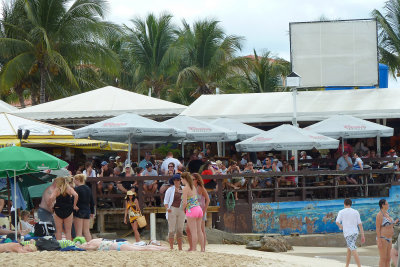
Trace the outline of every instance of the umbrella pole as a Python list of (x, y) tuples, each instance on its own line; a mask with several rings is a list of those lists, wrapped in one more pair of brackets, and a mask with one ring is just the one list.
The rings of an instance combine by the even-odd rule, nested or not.
[(128, 154), (127, 156), (128, 164), (130, 164), (131, 160), (130, 161), (131, 147), (131, 143), (130, 134), (128, 137)]
[(138, 161), (137, 161), (139, 164), (140, 160), (140, 143), (137, 143), (138, 149)]
[(222, 146), (221, 142), (217, 142), (217, 150), (218, 152), (217, 153), (220, 158), (222, 156), (221, 149), (222, 151), (221, 146)]
[(294, 150), (294, 154), (295, 164), (295, 171), (298, 171), (298, 151), (296, 150)]
[(344, 137), (342, 137), (342, 156), (344, 152)]
[(378, 157), (381, 157), (381, 140), (379, 134), (377, 137), (377, 153)]
[(184, 160), (184, 141), (182, 141), (181, 146), (181, 155)]
[(16, 170), (14, 170), (14, 195), (13, 199), (14, 213), (15, 218), (14, 216), (15, 226), (14, 224), (15, 230), (15, 240), (17, 240), (18, 223), (17, 216), (17, 198), (16, 181)]
[(223, 142), (222, 145), (223, 146), (222, 151), (222, 156), (225, 157), (225, 153), (226, 145), (225, 147), (226, 143), (227, 142)]

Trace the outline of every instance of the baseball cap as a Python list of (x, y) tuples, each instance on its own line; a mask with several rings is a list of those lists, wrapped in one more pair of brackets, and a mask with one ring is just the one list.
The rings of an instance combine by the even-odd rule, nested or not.
[(154, 166), (150, 163), (147, 163), (145, 167), (147, 168), (152, 167)]
[(172, 185), (173, 185), (175, 180), (180, 180), (181, 178), (180, 174), (178, 173), (179, 174), (174, 174), (169, 180), (169, 184)]
[(109, 159), (110, 161), (112, 161), (110, 160), (115, 161), (115, 158), (112, 156), (110, 156)]
[(101, 166), (104, 166), (108, 164), (106, 161), (102, 161), (101, 164)]
[(132, 166), (130, 164), (126, 164), (125, 167), (126, 168), (130, 168)]

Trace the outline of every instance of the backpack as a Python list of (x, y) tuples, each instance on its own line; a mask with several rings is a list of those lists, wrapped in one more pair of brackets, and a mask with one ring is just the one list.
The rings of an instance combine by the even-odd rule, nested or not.
[(48, 251), (53, 251), (60, 250), (61, 248), (59, 242), (54, 238), (47, 239), (43, 238), (39, 238), (36, 242), (36, 246), (40, 252), (41, 251), (45, 250)]
[(55, 228), (51, 222), (39, 222), (35, 224), (34, 229), (34, 235), (38, 237), (49, 236), (53, 236), (55, 233)]

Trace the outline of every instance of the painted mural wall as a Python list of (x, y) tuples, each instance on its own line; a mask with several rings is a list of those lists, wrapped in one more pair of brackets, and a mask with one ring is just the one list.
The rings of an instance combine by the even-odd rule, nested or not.
[[(331, 233), (340, 232), (335, 222), (337, 214), (343, 208), (343, 203), (344, 199), (339, 199), (335, 200), (313, 201), (280, 202), (272, 203), (253, 203), (252, 215), (253, 229), (253, 233), (277, 233), (285, 235), (293, 233), (305, 234), (324, 233)], [(375, 230), (375, 218), (379, 208), (378, 203), (380, 198), (364, 198), (362, 199), (352, 199), (353, 203), (353, 208), (359, 211), (363, 226), (365, 230)], [(394, 218), (400, 217), (400, 186), (391, 186), (389, 197), (385, 199), (389, 202), (389, 213)]]

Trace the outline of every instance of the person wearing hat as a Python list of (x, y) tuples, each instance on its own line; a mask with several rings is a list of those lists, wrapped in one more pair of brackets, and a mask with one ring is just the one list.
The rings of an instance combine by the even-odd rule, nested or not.
[(397, 157), (396, 152), (394, 149), (390, 149), (387, 154), (387, 157), (391, 157), (396, 158)]
[[(159, 181), (155, 180), (145, 180), (143, 184), (144, 193), (147, 194), (153, 194), (156, 192), (158, 184), (156, 183)], [(141, 176), (158, 176), (157, 172), (153, 169), (153, 165), (151, 163), (147, 163), (145, 166), (145, 170), (141, 173)], [(150, 207), (152, 204), (153, 201), (154, 203), (154, 197), (146, 197), (145, 201), (147, 202), (151, 202), (149, 204)]]
[(109, 159), (109, 168), (112, 169), (116, 167), (117, 165), (115, 161), (116, 161), (114, 156), (110, 156)]
[(125, 206), (124, 223), (127, 224), (127, 215), (129, 215), (129, 221), (133, 229), (136, 242), (140, 242), (140, 235), (138, 231), (138, 224), (137, 220), (138, 218), (141, 214), (140, 209), (139, 202), (134, 191), (130, 190), (126, 192), (125, 202)]
[(183, 209), (181, 206), (182, 197), (181, 176), (180, 174), (174, 174), (169, 181), (170, 186), (167, 190), (165, 194), (164, 201), (164, 205), (167, 211), (166, 213), (166, 217), (168, 221), (169, 234), (168, 234), (171, 251), (173, 248), (175, 234), (176, 236), (179, 250), (182, 250), (182, 241), (184, 224), (185, 218), (185, 214)]
[(122, 168), (124, 163), (122, 161), (120, 156), (116, 156), (115, 160), (117, 161), (115, 161), (116, 167), (118, 167)]
[(144, 169), (148, 168), (146, 166), (149, 164), (153, 165), (152, 164), (152, 162), (150, 160), (151, 157), (151, 153), (150, 152), (146, 152), (145, 154), (145, 158), (141, 161), (140, 160), (139, 167), (141, 167)]

